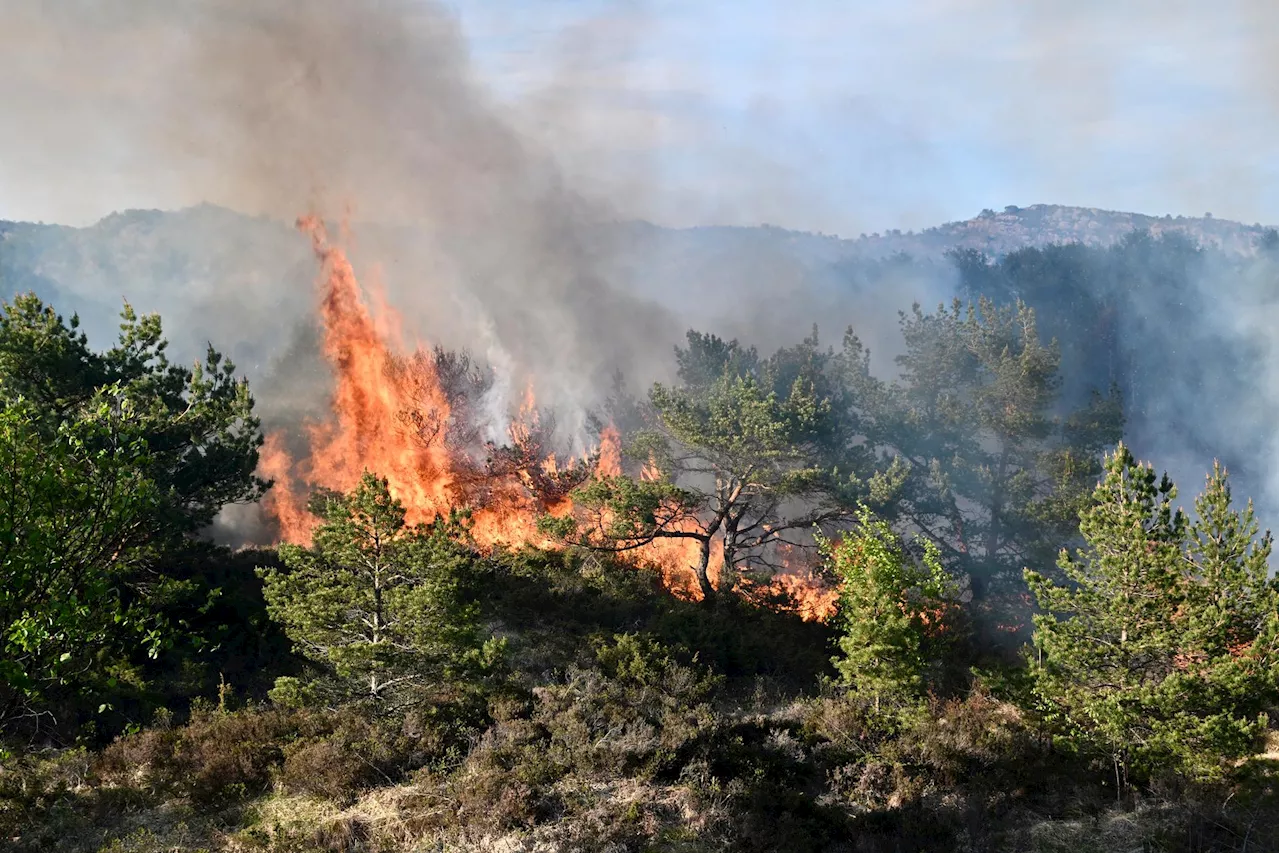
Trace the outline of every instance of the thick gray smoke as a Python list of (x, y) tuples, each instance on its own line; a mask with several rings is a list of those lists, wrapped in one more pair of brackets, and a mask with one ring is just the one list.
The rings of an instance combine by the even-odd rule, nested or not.
[[(356, 257), (375, 262), (409, 330), (427, 341), (466, 346), (498, 366), (515, 365), (535, 379), (549, 404), (587, 400), (613, 366), (642, 363), (656, 351), (653, 340), (674, 340), (678, 329), (670, 314), (607, 283), (601, 266), (609, 250), (594, 228), (612, 215), (566, 187), (549, 157), (529, 147), (473, 78), (457, 23), (439, 4), (418, 2), (351, 3), (344, 0), (68, 3), (51, 10), (9, 4), (10, 29), (61, 42), (45, 59), (56, 57), (65, 86), (96, 88), (124, 107), (93, 128), (67, 128), (69, 133), (97, 132), (104, 149), (121, 146), (148, 153), (171, 182), (186, 183), (185, 192), (237, 209), (288, 220), (305, 211), (355, 223)], [(202, 294), (206, 316), (258, 314), (250, 332), (288, 343), (289, 325), (312, 313), (308, 276), (296, 275), (252, 293), (235, 292), (238, 282), (223, 283), (221, 291)], [(223, 346), (245, 348), (244, 331)], [(204, 239), (221, 243), (217, 231), (205, 231)], [(298, 235), (297, 264), (307, 243)], [(525, 376), (511, 379), (518, 394)], [(376, 275), (370, 262), (360, 271)]]
[[(50, 7), (5, 2), (7, 32), (34, 78), (32, 89), (45, 99), (74, 98), (73, 115), (96, 124), (63, 128), (70, 139), (92, 132), (108, 164), (112, 153), (153, 161), (152, 175), (193, 197), (286, 222), (304, 211), (351, 222), (358, 272), (382, 279), (409, 333), (427, 342), (466, 348), (508, 374), (498, 384), (518, 395), (532, 377), (541, 401), (573, 415), (597, 400), (614, 368), (646, 382), (670, 368), (670, 348), (690, 325), (768, 340), (784, 319), (800, 318), (796, 336), (817, 316), (826, 316), (826, 336), (835, 341), (854, 312), (830, 313), (831, 294), (813, 301), (788, 254), (757, 247), (751, 276), (726, 281), (712, 272), (699, 292), (649, 292), (661, 274), (662, 258), (651, 256), (653, 270), (631, 270), (619, 258), (636, 256), (636, 233), (609, 225), (629, 215), (594, 198), (590, 186), (569, 186), (551, 154), (518, 129), (531, 114), (500, 103), (476, 80), (456, 18), (441, 3), (408, 0), (356, 3), (345, 0), (97, 0)], [(304, 238), (297, 236), (284, 282), (206, 280), (204, 289), (161, 301), (176, 337), (185, 336), (188, 309), (199, 330), (252, 360), (284, 364), (295, 326), (313, 313)], [(223, 243), (218, 216), (208, 212), (183, 239)], [(292, 375), (263, 396), (265, 405), (281, 405), (298, 384)], [(535, 106), (571, 123), (574, 109), (563, 97)], [(583, 46), (570, 42), (565, 59), (571, 69)], [(659, 192), (634, 171), (636, 191)], [(86, 92), (103, 100), (86, 108)]]
[(1274, 245), (1248, 261), (1231, 260), (1212, 253), (1189, 262), (1182, 272), (1187, 286), (1177, 292), (1161, 288), (1158, 274), (1154, 286), (1134, 287), (1119, 327), (1133, 340), (1147, 342), (1145, 347), (1130, 345), (1130, 362), (1144, 391), (1129, 416), (1128, 440), (1135, 451), (1172, 476), (1179, 489), (1179, 500), (1189, 511), (1205, 485), (1205, 476), (1215, 458), (1229, 469), (1235, 502), (1252, 499), (1260, 528), (1280, 534), (1280, 297)]
[[(394, 223), (400, 230), (356, 227), (357, 256), (377, 262), (408, 329), (428, 340), (468, 347), (498, 367), (524, 371), (537, 380), (541, 396), (552, 406), (587, 400), (609, 370), (620, 364), (639, 364), (654, 351), (652, 340), (673, 337), (673, 318), (605, 281), (602, 264), (609, 250), (592, 227), (611, 215), (564, 185), (551, 159), (524, 142), (473, 78), (457, 24), (439, 5), (417, 2), (350, 3), (338, 0), (312, 2), (198, 3), (186, 9), (192, 43), (172, 69), (170, 110), (189, 119), (175, 124), (170, 145), (221, 165), (219, 184), (237, 206), (284, 215), (312, 208), (333, 219), (350, 209), (355, 222)], [(508, 376), (518, 395), (525, 376)]]
[[(67, 0), (57, 3), (0, 0), (0, 66), (11, 77), (0, 112), (13, 145), (48, 152), (28, 159), (53, 198), (120, 209), (154, 197), (200, 199), (272, 220), (253, 223), (210, 206), (182, 212), (149, 231), (127, 216), (101, 224), (120, 241), (155, 240), (198, 263), (178, 279), (163, 268), (134, 269), (85, 253), (39, 270), (51, 280), (75, 284), (81, 309), (99, 315), (90, 330), (107, 330), (121, 295), (163, 315), (174, 343), (213, 341), (251, 372), (266, 417), (278, 420), (323, 404), (327, 377), (314, 358), (315, 261), (289, 223), (304, 211), (351, 223), (358, 272), (383, 281), (410, 340), (466, 348), (502, 371), (493, 408), (501, 411), (531, 378), (543, 403), (556, 407), (570, 433), (603, 394), (616, 367), (640, 385), (671, 370), (670, 348), (690, 326), (743, 338), (765, 349), (796, 341), (816, 318), (828, 343), (851, 324), (871, 346), (878, 372), (888, 376), (899, 342), (895, 313), (917, 299), (928, 307), (951, 295), (951, 277), (903, 270), (899, 286), (852, 294), (840, 278), (817, 276), (786, 247), (787, 235), (735, 244), (734, 232), (689, 234), (688, 239), (723, 241), (731, 268), (622, 222), (642, 210), (668, 209), (691, 190), (668, 185), (641, 157), (604, 181), (598, 164), (565, 170), (563, 161), (587, 143), (571, 139), (587, 119), (574, 100), (602, 32), (587, 26), (563, 42), (563, 73), (579, 79), (514, 104), (489, 92), (472, 65), (458, 19), (436, 0)], [(1111, 70), (1059, 65), (1061, 24), (1067, 3), (1013, 17), (1039, 40), (1055, 97), (1081, 92), (1081, 126), (1097, 129)], [(733, 176), (767, 195), (795, 197), (806, 183), (782, 187), (784, 171), (751, 167)], [(90, 152), (101, 179), (91, 185), (62, 179), (59, 155)], [(1253, 324), (1254, 305), (1215, 314), (1221, 332), (1268, 340)], [(971, 47), (947, 28), (926, 30), (951, 45), (945, 59), (963, 70)], [(1157, 465), (1166, 446), (1190, 468), (1176, 439), (1151, 430)], [(166, 288), (121, 293), (102, 285), (123, 281), (164, 282)], [(1000, 116), (991, 122), (1029, 132), (1036, 124)], [(1006, 92), (992, 97), (1022, 115), (1024, 102)], [(629, 33), (611, 32), (608, 51), (625, 51)], [(997, 74), (1004, 66), (977, 63), (966, 74)], [(1048, 111), (1039, 80), (1024, 91)], [(1009, 4), (993, 0), (982, 7), (1002, 18)], [(145, 190), (113, 175), (146, 176)], [(629, 7), (631, 24), (644, 19), (644, 9)], [(1274, 416), (1274, 396), (1260, 398)], [(858, 214), (884, 227), (870, 210)]]

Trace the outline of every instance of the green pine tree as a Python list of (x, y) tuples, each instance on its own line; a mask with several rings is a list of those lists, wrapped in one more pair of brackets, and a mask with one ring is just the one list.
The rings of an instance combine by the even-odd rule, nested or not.
[(1080, 519), (1086, 546), (1073, 557), (1064, 551), (1058, 564), (1071, 583), (1062, 586), (1033, 571), (1025, 575), (1042, 613), (1036, 617), (1032, 671), (1044, 704), (1069, 740), (1107, 756), (1113, 765), (1118, 789), (1165, 769), (1203, 778), (1221, 775), (1232, 761), (1255, 752), (1266, 727), (1265, 710), (1275, 704), (1277, 615), (1276, 583), (1268, 577), (1269, 533), (1260, 539), (1251, 508), (1232, 510), (1225, 472), (1216, 466), (1199, 501), (1194, 524), (1174, 504), (1176, 488), (1121, 446), (1106, 461), (1106, 475)]
[(838, 544), (823, 543), (829, 567), (841, 584), (837, 624), (841, 634), (837, 642), (841, 654), (833, 660), (843, 683), (870, 697), (878, 710), (882, 700), (917, 701), (936, 680), (947, 659), (947, 647), (956, 640), (958, 611), (955, 584), (942, 566), (937, 546), (925, 540), (922, 560), (917, 561), (908, 553), (890, 526), (862, 507), (856, 527)]
[(1041, 341), (1033, 311), (1020, 304), (1000, 308), (985, 299), (966, 307), (958, 301), (929, 315), (916, 308), (901, 321), (906, 351), (896, 359), (902, 371), (900, 380), (889, 385), (871, 377), (866, 353), (858, 339), (848, 336), (842, 356), (867, 442), (882, 453), (899, 458), (908, 473), (897, 507), (899, 524), (925, 534), (940, 547), (946, 566), (980, 580), (1017, 578), (1022, 567), (1053, 556), (1073, 535), (1076, 515), (1104, 450), (1118, 439), (1122, 423), (1118, 397), (1098, 398), (1082, 411), (1064, 419), (1058, 414), (1059, 356), (1056, 343)]
[[(279, 551), (286, 570), (260, 569), (269, 613), (283, 625), (296, 650), (328, 671), (328, 677), (310, 686), (313, 693), (327, 696), (331, 703), (366, 700), (388, 710), (447, 695), (449, 685), (460, 683), (497, 650), (481, 641), (476, 607), (465, 599), (465, 580), (474, 556), (459, 544), (461, 525), (456, 517), (427, 525), (407, 526), (403, 505), (390, 494), (387, 481), (367, 472), (356, 489), (347, 495), (321, 491), (312, 502), (312, 511), (322, 519), (311, 548), (282, 544)], [(279, 696), (297, 688), (295, 681), (279, 685)]]
[(117, 399), (128, 402), (148, 450), (146, 475), (161, 488), (164, 499), (153, 513), (152, 540), (167, 536), (170, 544), (209, 525), (226, 504), (256, 501), (268, 485), (254, 475), (263, 438), (247, 381), (236, 377), (236, 366), (210, 346), (203, 361), (187, 367), (169, 362), (159, 315), (139, 315), (126, 303), (121, 314), (120, 335), (115, 346), (102, 353), (92, 351), (75, 315), (67, 322), (33, 295), (23, 295), (0, 305), (0, 407), (20, 398), (28, 402), (39, 417), (35, 423), (49, 436), (61, 425), (92, 412), (100, 393), (109, 389)]

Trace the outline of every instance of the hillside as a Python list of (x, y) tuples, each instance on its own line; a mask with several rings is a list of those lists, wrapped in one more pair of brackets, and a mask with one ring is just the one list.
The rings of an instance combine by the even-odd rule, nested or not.
[(266, 355), (260, 345), (271, 337), (262, 333), (278, 324), (284, 302), (303, 293), (313, 274), (306, 245), (286, 224), (247, 217), (225, 209), (205, 205), (172, 212), (134, 210), (113, 214), (86, 228), (0, 222), (0, 289), (5, 297), (30, 290), (67, 313), (78, 312), (90, 337), (100, 341), (112, 338), (122, 298), (131, 301), (139, 310), (160, 312), (171, 329), (198, 329), (210, 340), (234, 342), (223, 344), (244, 367), (251, 369)]
[(1258, 238), (1267, 228), (1259, 224), (1249, 225), (1206, 216), (1199, 218), (1148, 215), (1068, 206), (1038, 204), (1023, 208), (1009, 206), (999, 213), (988, 210), (971, 219), (943, 224), (916, 234), (893, 232), (861, 238), (857, 242), (860, 251), (870, 256), (901, 252), (923, 256), (942, 253), (954, 249), (976, 249), (996, 256), (1024, 247), (1076, 242), (1093, 247), (1109, 247), (1134, 230), (1146, 230), (1155, 235), (1173, 233), (1181, 234), (1200, 246), (1218, 248), (1230, 254), (1247, 254), (1252, 252)]
[[(247, 216), (209, 204), (176, 211), (136, 210), (115, 213), (86, 228), (0, 221), (0, 296), (31, 290), (66, 312), (78, 311), (92, 339), (114, 337), (115, 319), (122, 297), (144, 311), (160, 311), (170, 329), (199, 328), (201, 336), (219, 342), (253, 377), (283, 348), (279, 330), (307, 319), (314, 268), (306, 242), (287, 223)], [(676, 307), (688, 324), (712, 325), (734, 334), (759, 334), (781, 306), (771, 299), (764, 313), (754, 295), (785, 293), (798, 299), (797, 323), (824, 317), (832, 333), (846, 325), (848, 276), (835, 272), (845, 265), (906, 253), (924, 262), (936, 261), (953, 249), (977, 249), (996, 256), (1024, 247), (1077, 241), (1089, 246), (1111, 246), (1135, 229), (1184, 234), (1195, 243), (1234, 255), (1251, 254), (1264, 227), (1208, 218), (1174, 218), (1051, 205), (1035, 205), (944, 224), (918, 233), (893, 231), (851, 239), (788, 230), (772, 226), (673, 229), (640, 222), (620, 223), (600, 230), (600, 270), (617, 286)], [(358, 224), (353, 230), (369, 261), (381, 262), (419, 239), (398, 229)], [(886, 318), (915, 298), (927, 303), (953, 292), (949, 272), (941, 266), (923, 278), (915, 276), (911, 290), (894, 303)]]
[(1023, 208), (1008, 206), (1001, 212), (986, 210), (970, 219), (945, 223), (919, 232), (894, 230), (850, 237), (792, 231), (769, 224), (751, 228), (710, 226), (685, 229), (665, 229), (649, 225), (649, 237), (691, 250), (695, 247), (743, 248), (749, 246), (783, 249), (811, 264), (835, 263), (852, 258), (876, 259), (903, 253), (922, 259), (938, 258), (955, 249), (977, 249), (995, 257), (1024, 247), (1076, 242), (1091, 247), (1110, 247), (1135, 230), (1146, 230), (1155, 235), (1175, 233), (1183, 235), (1199, 246), (1217, 248), (1229, 254), (1252, 254), (1259, 237), (1271, 226), (1246, 224), (1209, 217), (1160, 216), (1059, 205), (1038, 204)]

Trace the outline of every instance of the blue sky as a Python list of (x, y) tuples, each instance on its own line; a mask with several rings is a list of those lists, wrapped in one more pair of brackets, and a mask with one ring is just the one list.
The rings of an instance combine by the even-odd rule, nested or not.
[[(925, 227), (1011, 204), (1055, 203), (1277, 223), (1278, 211), (1277, 8), (1274, 0), (845, 0), (442, 0), (460, 24), (476, 83), (540, 150), (552, 152), (573, 186), (627, 214), (670, 224), (769, 224), (844, 235)], [(0, 77), (11, 82), (0, 105), (0, 217), (83, 224), (122, 207), (179, 207), (209, 198), (235, 204), (218, 138), (196, 139), (177, 70), (192, 42), (201, 38), (200, 10), (251, 8), (246, 0), (78, 0), (76, 6), (0, 0)], [(234, 63), (236, 44), (222, 58)]]
[(567, 161), (597, 177), (641, 167), (664, 189), (654, 204), (656, 219), (764, 222), (843, 232), (924, 226), (974, 214), (984, 207), (1047, 202), (1273, 222), (1278, 220), (1276, 6), (1265, 2), (1077, 2), (1008, 0), (884, 2), (738, 0), (734, 2), (554, 3), (454, 0), (482, 78), (513, 103), (541, 97), (573, 103), (572, 131), (555, 138)]

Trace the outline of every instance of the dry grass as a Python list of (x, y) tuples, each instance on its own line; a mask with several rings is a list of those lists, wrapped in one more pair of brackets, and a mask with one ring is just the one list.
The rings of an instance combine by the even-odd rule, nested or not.
[(583, 783), (568, 779), (554, 786), (559, 797), (574, 806), (572, 819), (546, 823), (530, 829), (501, 832), (469, 830), (466, 826), (446, 828), (448, 817), (439, 813), (442, 806), (438, 784), (428, 781), (373, 790), (345, 809), (312, 797), (277, 793), (254, 803), (247, 816), (254, 826), (225, 838), (219, 849), (234, 853), (306, 850), (331, 851), (361, 850), (392, 851), (428, 850), (440, 853), (551, 853), (555, 851), (602, 851), (636, 849), (635, 844), (679, 832), (694, 830), (708, 819), (685, 786), (655, 786), (631, 779), (613, 783)]
[(1280, 760), (1280, 732), (1273, 730), (1268, 733), (1266, 741), (1266, 748), (1260, 757), (1265, 760), (1276, 761)]
[(1142, 807), (1132, 811), (1117, 809), (1092, 818), (1047, 820), (1033, 824), (1012, 838), (1014, 848), (1034, 853), (1143, 853), (1164, 848), (1161, 841), (1168, 837), (1177, 835), (1181, 829), (1177, 807), (1166, 804), (1158, 806)]

